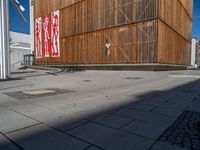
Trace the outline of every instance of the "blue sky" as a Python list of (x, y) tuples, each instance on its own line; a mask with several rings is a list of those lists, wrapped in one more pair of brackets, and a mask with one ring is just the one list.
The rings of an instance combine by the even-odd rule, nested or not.
[(193, 37), (195, 37), (199, 39), (200, 39), (200, 0), (194, 0), (194, 10), (193, 25)]
[[(10, 4), (10, 9), (9, 7), (10, 16), (11, 20), (10, 25), (11, 30), (14, 31), (26, 33), (30, 33), (29, 16), (29, 0), (19, 0), (20, 3), (26, 8), (26, 12), (25, 15), (28, 21), (27, 23), (24, 23), (22, 19), (18, 13), (17, 12), (15, 8), (11, 2)], [(200, 0), (194, 0), (194, 9), (193, 26), (193, 37), (200, 39)]]
[(9, 7), (10, 23), (10, 29), (13, 31), (25, 33), (28, 33), (26, 34), (30, 33), (30, 28), (29, 13), (29, 0), (18, 0), (24, 7), (26, 9), (25, 16), (27, 20), (27, 22), (26, 24), (18, 13), (15, 7), (11, 1), (9, 1), (10, 3)]

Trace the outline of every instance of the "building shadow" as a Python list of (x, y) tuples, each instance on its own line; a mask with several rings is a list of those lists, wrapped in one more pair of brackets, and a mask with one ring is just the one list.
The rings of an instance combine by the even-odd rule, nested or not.
[[(108, 138), (113, 138), (115, 137), (110, 135), (103, 129), (99, 129), (103, 131), (97, 131), (93, 128), (92, 124), (104, 128), (108, 128), (117, 133), (121, 133), (121, 137), (115, 136), (120, 139), (123, 138), (123, 133), (130, 135), (130, 140), (132, 133), (121, 129), (137, 120), (143, 119), (150, 122), (154, 123), (153, 116), (160, 115), (164, 116), (167, 120), (165, 125), (165, 119), (161, 119), (162, 121), (157, 124), (159, 127), (159, 124), (166, 127), (166, 129), (171, 126), (182, 113), (189, 107), (191, 103), (200, 102), (200, 79), (165, 91), (155, 91), (138, 95), (136, 100), (134, 95), (130, 96), (127, 103), (122, 105), (115, 105), (108, 107), (100, 109), (95, 108), (87, 111), (74, 113), (71, 117), (67, 118), (61, 116), (58, 120), (54, 120), (47, 123), (41, 122), (30, 129), (26, 128), (21, 131), (17, 131), (12, 133), (6, 134), (5, 137), (8, 141), (0, 141), (0, 149), (3, 150), (10, 147), (11, 143), (19, 149), (36, 150), (47, 150), (45, 149), (54, 150), (64, 149), (69, 150), (80, 149), (85, 150), (94, 147), (98, 149), (115, 149), (117, 145), (122, 145), (117, 142), (109, 148), (98, 143), (107, 143), (108, 146), (111, 141), (118, 141)], [(118, 147), (118, 149), (130, 149), (132, 143), (125, 140), (124, 147)], [(165, 114), (164, 108), (170, 109), (174, 110), (171, 112), (173, 113)], [(177, 114), (173, 114), (174, 111), (181, 110)], [(155, 141), (158, 139), (151, 139), (151, 137), (149, 141)], [(163, 111), (158, 112), (159, 108), (163, 109)], [(151, 145), (156, 144), (153, 142), (150, 144)], [(97, 140), (97, 137), (102, 138)], [(134, 137), (132, 142), (134, 142)], [(144, 138), (144, 136), (140, 136)], [(128, 137), (124, 137), (126, 139)]]

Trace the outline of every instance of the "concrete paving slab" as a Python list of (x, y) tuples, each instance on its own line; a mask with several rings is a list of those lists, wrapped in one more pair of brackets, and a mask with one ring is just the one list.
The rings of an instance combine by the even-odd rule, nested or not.
[(29, 90), (27, 91), (22, 91), (23, 94), (32, 95), (37, 95), (46, 94), (53, 93), (56, 91), (48, 90)]
[(149, 105), (135, 104), (132, 104), (128, 105), (125, 107), (133, 110), (143, 111), (148, 112), (156, 108), (158, 106), (153, 105)]
[(80, 127), (67, 132), (68, 133), (74, 136), (89, 142), (105, 149), (114, 150), (132, 150), (134, 149), (145, 150), (147, 149), (152, 145), (153, 141), (139, 136), (129, 134), (118, 130), (103, 126), (93, 123), (89, 123)]
[(165, 127), (169, 127), (176, 119), (176, 117), (170, 117), (162, 115), (155, 114), (148, 112), (149, 113), (145, 112), (141, 112), (128, 109), (123, 109), (113, 114), (120, 116), (125, 117), (132, 119), (135, 119), (147, 122), (152, 123)]
[(162, 133), (166, 130), (166, 127), (164, 127), (157, 125), (142, 121), (139, 121), (137, 120), (123, 128), (121, 129), (125, 131), (126, 131), (139, 135), (143, 136), (148, 138), (155, 139), (155, 140), (159, 138)]
[(49, 126), (55, 128), (64, 132), (65, 131), (67, 131), (80, 126), (87, 123), (88, 121), (83, 119), (76, 116), (67, 116), (65, 117), (56, 119), (47, 121), (45, 122), (44, 123)]
[(10, 141), (1, 134), (0, 135), (0, 150), (21, 150), (19, 148), (12, 143), (10, 142), (12, 141)]
[[(9, 107), (14, 110), (32, 117), (41, 121), (48, 125), (61, 131), (72, 131), (80, 128), (86, 125), (89, 122), (81, 122), (82, 118), (89, 118), (92, 116), (98, 116), (103, 113), (107, 112), (117, 117), (121, 117), (126, 119), (143, 121), (148, 123), (157, 125), (161, 127), (169, 127), (175, 118), (177, 117), (173, 116), (168, 117), (163, 114), (153, 114), (151, 109), (147, 107), (138, 107), (134, 105), (145, 104), (162, 107), (165, 107), (173, 109), (180, 109), (184, 110), (192, 101), (190, 98), (197, 94), (200, 87), (200, 81), (192, 78), (168, 78), (168, 75), (172, 72), (126, 72), (122, 71), (118, 72), (108, 71), (83, 71), (85, 72), (67, 73), (57, 74), (57, 76), (47, 75), (49, 76), (42, 76), (24, 77), (25, 80), (2, 82), (0, 84), (0, 92), (28, 91), (34, 89), (47, 89), (51, 88), (64, 89), (69, 89), (76, 92), (68, 92), (62, 95), (54, 95), (46, 97), (36, 96), (27, 96), (32, 98), (22, 100), (19, 95), (19, 100), (16, 101), (17, 96), (13, 94), (13, 98), (0, 94), (0, 105)], [(122, 143), (125, 136), (125, 143), (128, 143), (127, 141), (131, 141), (130, 147), (132, 148), (132, 142), (124, 133), (129, 134), (124, 131), (115, 130), (110, 127), (105, 124), (101, 125), (109, 129), (109, 132), (102, 132), (98, 131), (98, 135), (99, 139), (103, 139), (103, 142), (98, 142), (109, 145), (110, 140), (113, 143)], [(87, 138), (94, 139), (98, 136), (92, 129), (92, 133), (89, 129), (83, 134), (90, 136)], [(126, 112), (123, 116), (117, 115), (115, 113), (123, 110), (123, 107), (132, 111)], [(123, 132), (122, 137), (118, 138), (119, 140), (115, 140), (117, 136), (113, 136), (114, 133), (119, 133)], [(79, 117), (75, 119), (69, 118), (64, 115), (72, 114)], [(193, 75), (193, 71), (183, 71), (177, 73), (182, 74), (188, 73)], [(144, 78), (141, 80), (127, 80), (127, 78), (131, 79), (138, 78)], [(103, 117), (99, 119), (103, 123), (107, 119)], [(105, 146), (113, 150), (116, 146)], [(6, 111), (2, 111), (0, 114), (6, 115)], [(25, 86), (21, 87), (21, 85), (27, 85), (32, 84), (31, 86)], [(144, 141), (140, 145), (138, 141), (138, 145), (143, 146)], [(107, 135), (108, 133), (112, 133), (112, 136)], [(43, 107), (47, 108), (48, 110), (43, 110)], [(133, 105), (133, 108), (126, 108)], [(49, 144), (44, 142), (45, 146)], [(84, 82), (87, 80), (92, 82)], [(108, 116), (108, 120), (112, 120)], [(33, 103), (30, 105), (27, 102)], [(41, 108), (36, 107), (41, 105)], [(134, 135), (135, 134), (131, 133), (129, 135)], [(194, 107), (191, 109), (195, 110)], [(128, 144), (125, 146), (129, 147)]]
[(117, 116), (109, 114), (104, 114), (100, 115), (96, 117), (89, 119), (95, 122), (109, 126), (115, 128), (120, 128), (125, 125), (131, 122), (132, 120), (130, 119)]
[(78, 149), (82, 150), (90, 145), (86, 143), (72, 137), (63, 133), (57, 131), (41, 124), (39, 125), (21, 130), (16, 132), (11, 133), (7, 135), (9, 138), (26, 150), (80, 150)]
[(99, 148), (98, 147), (92, 146), (87, 149), (85, 150), (104, 150)]
[(71, 115), (67, 115), (58, 111), (54, 110), (42, 109), (38, 109), (42, 111), (36, 112), (38, 111), (34, 112), (35, 111), (28, 113), (32, 118), (33, 118), (51, 127), (64, 131), (66, 131), (81, 125), (87, 122), (89, 122), (88, 121), (79, 116)]
[(30, 116), (35, 119), (40, 121), (41, 122), (45, 123), (49, 122), (53, 120), (59, 119), (63, 119), (66, 115), (57, 111), (53, 110), (47, 110), (41, 113), (37, 113)]
[(15, 99), (3, 94), (0, 94), (0, 105), (7, 107), (21, 105), (25, 103), (26, 103), (26, 102)]
[(42, 107), (35, 105), (34, 105), (30, 103), (22, 103), (22, 104), (14, 106), (10, 106), (9, 108), (13, 110), (29, 116), (32, 116), (36, 114), (41, 114), (47, 111), (50, 111), (46, 108)]
[(200, 101), (197, 101), (193, 103), (188, 106), (187, 110), (190, 111), (199, 112), (200, 114)]
[(177, 117), (181, 115), (181, 113), (185, 110), (181, 109), (176, 109), (163, 107), (159, 107), (157, 108), (151, 112), (153, 113), (163, 115), (174, 117)]
[(175, 146), (167, 144), (162, 142), (159, 142), (155, 144), (150, 150), (188, 150), (188, 149)]
[(17, 130), (38, 124), (38, 122), (22, 115), (15, 112), (7, 109), (5, 108), (0, 108), (0, 132), (5, 133), (12, 132), (16, 130)]
[(182, 110), (186, 109), (189, 103), (182, 103), (174, 100), (173, 102), (164, 103), (158, 106), (163, 107), (165, 107), (173, 109), (182, 109)]

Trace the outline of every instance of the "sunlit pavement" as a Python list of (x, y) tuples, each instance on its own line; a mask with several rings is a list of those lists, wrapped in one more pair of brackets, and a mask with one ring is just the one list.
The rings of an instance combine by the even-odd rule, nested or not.
[[(16, 71), (12, 76), (14, 80), (8, 81), (0, 81), (0, 150), (13, 150), (17, 149), (28, 150), (96, 150), (100, 149), (115, 150), (170, 150), (193, 149), (198, 149), (199, 138), (194, 140), (192, 136), (187, 135), (189, 140), (185, 142), (185, 137), (180, 137), (177, 131), (174, 139), (168, 131), (175, 126), (178, 130), (186, 112), (192, 113), (195, 112), (197, 117), (192, 120), (197, 122), (196, 130), (198, 130), (198, 113), (200, 113), (200, 71), (149, 72), (124, 71), (122, 72), (116, 71), (93, 71), (71, 72), (59, 72), (47, 70), (29, 70)], [(183, 134), (189, 130), (185, 129), (180, 131)], [(176, 142), (178, 137), (181, 143)]]

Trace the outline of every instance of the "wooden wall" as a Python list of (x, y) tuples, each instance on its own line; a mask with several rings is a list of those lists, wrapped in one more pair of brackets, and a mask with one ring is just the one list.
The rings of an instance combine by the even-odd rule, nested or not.
[(193, 0), (159, 0), (159, 11), (158, 36), (158, 63), (175, 64), (187, 65), (190, 63), (191, 49), (192, 27), (192, 20)]
[[(70, 64), (68, 63), (93, 64), (122, 63), (143, 63), (154, 62), (156, 61), (157, 35), (157, 21), (155, 20), (157, 17), (157, 8), (158, 4), (156, 0), (86, 0), (72, 1), (66, 0), (62, 2), (61, 1), (43, 0), (45, 1), (36, 0), (35, 4), (40, 7), (35, 8), (36, 14), (35, 18), (42, 16), (58, 8), (60, 9), (60, 29), (61, 51), (61, 57), (57, 58), (46, 58), (36, 60), (44, 64), (49, 63)], [(111, 55), (106, 58), (105, 49), (106, 40), (108, 40), (111, 45)], [(46, 7), (38, 5), (45, 2)]]
[(192, 33), (192, 16), (193, 4), (193, 0), (159, 0), (159, 19), (160, 19), (164, 22), (171, 27), (182, 36), (189, 41), (191, 41), (192, 36), (191, 31)]
[(34, 17), (37, 18), (43, 16), (48, 13), (52, 12), (59, 9), (59, 10), (63, 8), (67, 7), (84, 0), (34, 0)]
[[(41, 17), (51, 12), (60, 9), (60, 33), (61, 57), (57, 58), (49, 58), (37, 59), (36, 61), (46, 64), (52, 64), (56, 63), (61, 64), (96, 64), (145, 63), (154, 63), (183, 64), (187, 64), (189, 60), (189, 53), (191, 36), (192, 22), (192, 8), (193, 4), (192, 0), (35, 0), (35, 18)], [(107, 39), (111, 45), (111, 55), (108, 57), (105, 56), (105, 45)]]
[(185, 9), (186, 9), (187, 13), (189, 14), (192, 19), (193, 17), (193, 0), (180, 0), (180, 1)]
[[(79, 64), (117, 64), (124, 63), (128, 64), (133, 63), (151, 63), (156, 62), (157, 46), (157, 20), (147, 21), (142, 23), (126, 25), (109, 29), (101, 30), (94, 32), (86, 33), (67, 37), (61, 38), (61, 57), (55, 58), (43, 58), (42, 60), (38, 60), (38, 64), (42, 61), (43, 64), (49, 63), (47, 64), (74, 64), (72, 63)], [(106, 58), (105, 51), (105, 45), (107, 39), (111, 45), (111, 55)]]
[[(117, 27), (113, 28), (85, 34), (78, 35), (70, 37), (62, 38), (62, 49), (64, 50), (62, 56), (62, 62), (67, 63), (79, 63), (86, 64), (84, 63), (95, 64), (118, 63), (133, 63), (154, 62), (155, 60), (156, 47), (157, 41), (156, 43), (157, 20), (149, 21), (144, 23), (122, 26), (124, 27)], [(105, 56), (105, 45), (107, 38), (111, 46), (111, 55), (108, 57)]]
[(127, 24), (129, 24), (145, 20), (157, 18), (157, 0), (142, 0), (138, 1), (134, 0), (85, 0), (69, 7), (67, 7), (61, 10), (61, 16), (62, 32), (61, 37), (65, 37), (83, 33), (93, 32), (96, 31), (115, 27)]
[(170, 64), (174, 64), (187, 65), (190, 63), (191, 43), (189, 42), (181, 36), (171, 29), (171, 28), (161, 21), (159, 21), (158, 24), (158, 61), (159, 63)]

